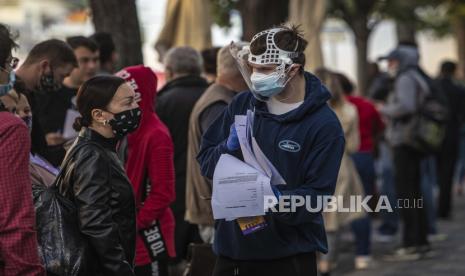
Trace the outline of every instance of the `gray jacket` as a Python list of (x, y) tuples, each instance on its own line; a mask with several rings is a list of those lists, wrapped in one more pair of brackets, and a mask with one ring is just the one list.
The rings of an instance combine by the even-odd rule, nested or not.
[(408, 137), (412, 127), (412, 120), (409, 119), (414, 115), (425, 98), (430, 92), (428, 85), (423, 76), (419, 73), (418, 69), (419, 54), (416, 48), (409, 46), (399, 46), (395, 51), (399, 61), (399, 70), (395, 80), (393, 93), (389, 96), (388, 103), (381, 109), (381, 113), (386, 116), (389, 120), (386, 132), (386, 137), (391, 146), (408, 145), (409, 140)]

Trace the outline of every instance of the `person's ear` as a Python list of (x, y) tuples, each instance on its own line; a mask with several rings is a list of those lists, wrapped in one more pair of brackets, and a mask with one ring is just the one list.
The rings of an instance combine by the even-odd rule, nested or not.
[(165, 70), (165, 79), (168, 81), (172, 79), (173, 75), (172, 70), (171, 71), (170, 67), (166, 67)]
[(39, 68), (40, 74), (43, 74), (50, 70), (50, 62), (47, 60), (43, 60), (39, 62)]
[(299, 64), (292, 64), (289, 71), (290, 77), (293, 77), (299, 73), (300, 69), (303, 66)]
[(91, 112), (91, 114), (93, 122), (95, 122), (99, 124), (106, 125), (108, 122), (109, 121), (105, 118), (103, 110), (99, 109), (93, 109)]

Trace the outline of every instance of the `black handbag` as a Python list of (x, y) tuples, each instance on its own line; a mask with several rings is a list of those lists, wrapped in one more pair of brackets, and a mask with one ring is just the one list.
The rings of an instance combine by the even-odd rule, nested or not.
[(63, 176), (72, 156), (85, 144), (84, 143), (75, 146), (67, 156), (63, 162), (62, 167), (53, 184), (49, 187), (42, 185), (33, 185), (32, 189), (33, 193), (33, 198), (36, 216), (36, 222), (39, 250), (39, 254), (49, 275), (64, 275), (68, 276), (85, 275), (87, 268), (89, 247), (87, 239), (80, 233), (77, 215), (77, 209), (74, 203), (69, 199), (61, 195), (58, 190), (58, 186), (63, 179)]

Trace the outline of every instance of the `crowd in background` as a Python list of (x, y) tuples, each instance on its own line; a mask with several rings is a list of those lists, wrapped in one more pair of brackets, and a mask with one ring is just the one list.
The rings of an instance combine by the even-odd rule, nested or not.
[[(199, 154), (202, 136), (224, 111), (236, 95), (249, 89), (228, 46), (199, 52), (189, 47), (177, 47), (169, 50), (163, 58), (166, 82), (157, 92), (157, 77), (151, 69), (142, 65), (117, 69), (118, 56), (110, 34), (97, 33), (89, 37), (80, 36), (42, 41), (33, 47), (24, 62), (15, 58), (12, 51), (18, 46), (8, 26), (0, 25), (0, 187), (0, 271), (2, 275), (46, 275), (37, 251), (36, 221), (31, 187), (57, 185), (60, 194), (80, 203), (79, 226), (93, 249), (93, 270), (106, 275), (183, 275), (187, 268), (193, 276), (199, 267), (204, 271), (213, 271), (214, 259), (211, 246), (215, 238), (215, 224), (211, 207), (212, 181), (202, 175), (200, 166), (196, 159)], [(370, 83), (367, 95), (359, 95), (356, 85), (344, 74), (322, 67), (313, 72), (329, 90), (332, 97), (327, 103), (339, 120), (345, 136), (345, 147), (334, 195), (372, 195), (374, 200), (380, 196), (387, 196), (392, 206), (397, 206), (399, 199), (422, 200), (423, 206), (378, 213), (355, 212), (350, 214), (332, 213), (323, 214), (330, 253), (318, 255), (318, 267), (321, 275), (329, 275), (336, 265), (340, 241), (346, 229), (353, 233), (355, 269), (369, 269), (376, 266), (371, 250), (373, 242), (392, 242), (400, 232), (403, 239), (398, 250), (386, 253), (386, 258), (395, 261), (409, 261), (430, 257), (434, 251), (433, 242), (443, 237), (437, 226), (437, 219), (453, 220), (453, 196), (462, 192), (465, 179), (465, 87), (456, 79), (457, 64), (451, 61), (443, 62), (436, 77), (427, 76), (419, 65), (420, 56), (416, 44), (400, 43), (398, 47), (380, 59), (387, 60), (388, 71), (380, 71), (376, 63), (370, 64)], [(425, 99), (443, 104), (447, 111), (439, 148), (431, 151), (411, 145), (411, 117), (420, 110)], [(152, 239), (145, 236), (143, 229), (158, 231), (163, 252), (154, 257), (147, 244)], [(114, 188), (97, 188), (106, 181), (112, 182)], [(84, 183), (86, 179), (94, 179), (87, 185), (68, 185), (75, 182)], [(96, 132), (87, 128), (98, 123), (99, 128)], [(77, 118), (73, 131), (69, 120)], [(79, 145), (86, 149), (76, 154)]]

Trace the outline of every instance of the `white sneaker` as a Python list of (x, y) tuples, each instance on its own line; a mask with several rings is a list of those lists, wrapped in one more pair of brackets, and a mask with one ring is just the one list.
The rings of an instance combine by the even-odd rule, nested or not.
[(358, 270), (362, 270), (369, 269), (375, 267), (375, 263), (371, 255), (366, 255), (368, 256), (356, 256), (355, 259), (355, 269)]
[(389, 261), (415, 261), (421, 259), (422, 256), (418, 251), (416, 247), (403, 247), (405, 248), (400, 248), (396, 250), (391, 254), (384, 257), (384, 260)]

